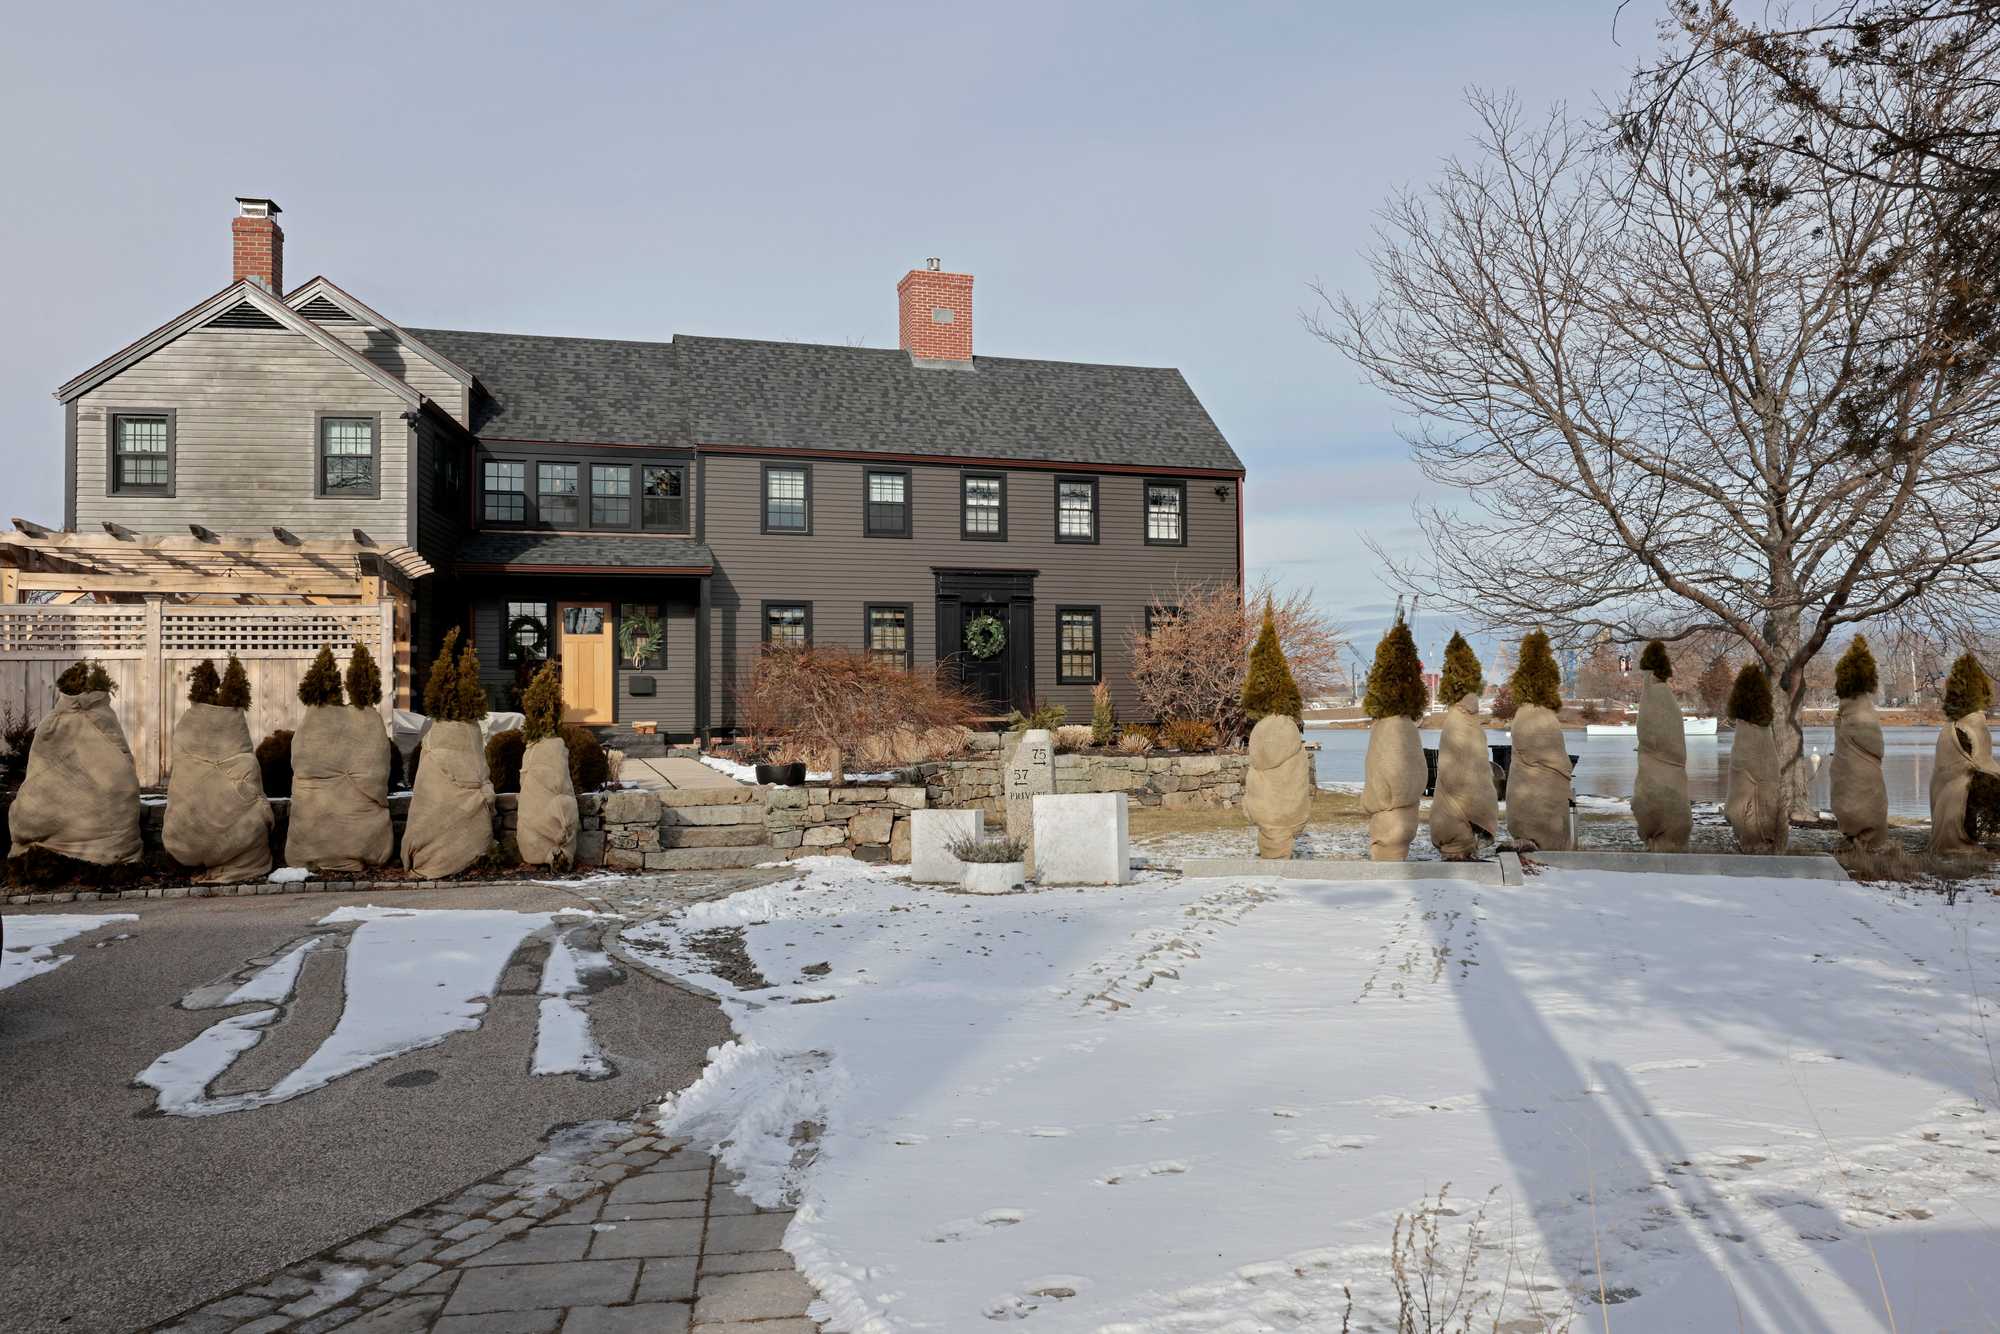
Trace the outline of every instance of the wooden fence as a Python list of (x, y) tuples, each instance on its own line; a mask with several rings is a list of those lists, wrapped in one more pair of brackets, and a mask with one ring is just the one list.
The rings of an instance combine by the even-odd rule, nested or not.
[(19, 712), (37, 720), (53, 706), (56, 676), (81, 657), (99, 660), (118, 687), (112, 701), (134, 756), (141, 785), (164, 784), (169, 767), (174, 723), (185, 706), (188, 672), (203, 659), (213, 659), (219, 670), (232, 652), (244, 663), (252, 687), (249, 729), (258, 740), (279, 728), (296, 729), (303, 710), (295, 691), (320, 646), (330, 646), (343, 664), (355, 643), (365, 642), (383, 670), (385, 706), (393, 699), (395, 658), (394, 608), (390, 603), (356, 606), (198, 606), (154, 602), (130, 605), (0, 605), (0, 719)]

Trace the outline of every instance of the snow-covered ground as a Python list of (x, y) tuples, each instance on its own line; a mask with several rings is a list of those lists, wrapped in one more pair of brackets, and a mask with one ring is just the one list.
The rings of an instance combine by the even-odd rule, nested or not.
[(0, 991), (62, 966), (74, 955), (57, 953), (57, 947), (76, 937), (110, 924), (138, 920), (135, 913), (97, 913), (93, 914), (31, 914), (9, 915), (5, 928), (5, 949), (0, 951)]
[(1130, 887), (978, 898), (909, 885), (888, 868), (814, 858), (803, 881), (747, 891), (626, 932), (625, 942), (725, 999), (741, 1038), (716, 1051), (705, 1077), (662, 1109), (664, 1126), (718, 1150), (761, 1202), (800, 1201), (786, 1243), (820, 1289), (831, 1330), (970, 1330), (1018, 1316), (1039, 1332), (1338, 1330), (1350, 1286), (1356, 1331), (1395, 1327), (1387, 1248), (1398, 1216), (1447, 1191), (1442, 1243), (1452, 1259), (1484, 1202), (1478, 1292), (1508, 1288), (1507, 1317), (1575, 1304), (1579, 1331), (1859, 1330), (1991, 1329), (2000, 1314), (2000, 1013), (2000, 901), (1982, 892), (1958, 900), (1845, 883), (1547, 873), (1514, 890), (1445, 881), (1341, 884), (1148, 878)]

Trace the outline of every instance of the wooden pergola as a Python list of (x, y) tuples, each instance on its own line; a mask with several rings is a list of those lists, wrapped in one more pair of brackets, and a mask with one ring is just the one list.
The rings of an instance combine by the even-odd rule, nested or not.
[(223, 535), (193, 524), (186, 535), (144, 534), (106, 522), (101, 533), (59, 532), (16, 517), (13, 532), (0, 534), (0, 604), (163, 601), (227, 605), (328, 605), (394, 602), (407, 608), (412, 581), (433, 571), (420, 554), (406, 546), (385, 547), (357, 528), (349, 540), (303, 539), (277, 527), (267, 536)]

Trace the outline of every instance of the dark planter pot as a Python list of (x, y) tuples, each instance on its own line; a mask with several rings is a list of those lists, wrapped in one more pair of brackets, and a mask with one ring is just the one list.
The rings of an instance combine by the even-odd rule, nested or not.
[(787, 764), (774, 764), (760, 763), (755, 766), (756, 781), (760, 784), (770, 784), (790, 786), (802, 786), (806, 779), (806, 769), (803, 761)]

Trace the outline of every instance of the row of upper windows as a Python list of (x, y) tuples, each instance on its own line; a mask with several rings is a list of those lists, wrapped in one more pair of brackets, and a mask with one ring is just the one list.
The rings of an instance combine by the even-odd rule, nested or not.
[[(1098, 684), (1102, 679), (1102, 614), (1099, 606), (1061, 606), (1057, 608), (1057, 683), (1062, 684)], [(911, 635), (912, 605), (907, 603), (871, 603), (864, 605), (864, 650), (870, 655), (909, 671), (914, 659)], [(764, 644), (785, 647), (808, 647), (813, 641), (813, 603), (807, 602), (765, 601), (762, 605), (761, 625)], [(1152, 606), (1145, 610), (1145, 626), (1148, 637), (1159, 620), (1178, 614), (1176, 607)]]
[[(141, 412), (113, 412), (108, 419), (107, 495), (174, 495), (177, 454), (177, 413), (172, 409)], [(379, 497), (379, 418), (375, 416), (347, 416), (319, 414), (315, 426), (315, 494), (326, 497), (371, 499)]]
[(691, 532), (686, 463), (581, 463), (572, 461), (486, 459), (482, 465), (479, 514), (484, 525), (535, 526), (571, 530), (594, 529), (641, 530), (683, 534)]
[[(765, 463), (762, 473), (763, 500), (762, 532), (809, 535), (813, 530), (813, 489), (811, 465)], [(868, 537), (905, 538), (912, 536), (911, 471), (898, 468), (869, 468), (863, 474), (862, 532)], [(960, 537), (966, 540), (1007, 541), (1009, 528), (1006, 472), (967, 471), (960, 474)], [(1058, 476), (1054, 491), (1053, 537), (1056, 542), (1091, 544), (1100, 540), (1099, 478)], [(1144, 542), (1157, 545), (1185, 545), (1187, 540), (1187, 490), (1185, 481), (1147, 479), (1137, 483), (1143, 488)]]

